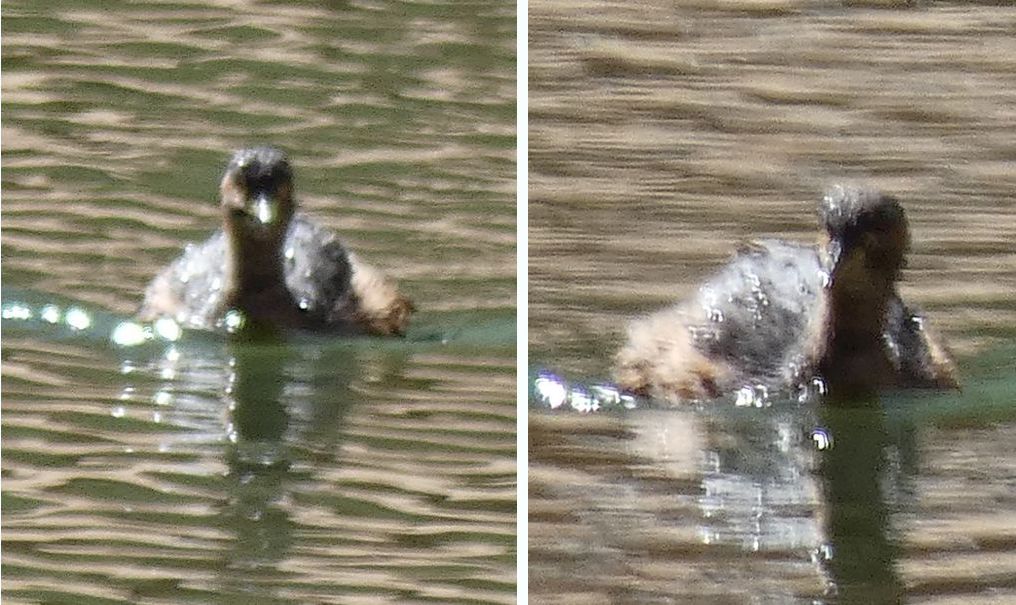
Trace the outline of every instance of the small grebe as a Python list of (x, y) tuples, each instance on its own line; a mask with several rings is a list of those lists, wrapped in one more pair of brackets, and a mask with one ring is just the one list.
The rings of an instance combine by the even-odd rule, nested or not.
[(694, 298), (631, 323), (627, 343), (616, 356), (615, 375), (620, 387), (634, 393), (675, 402), (716, 397), (748, 387), (784, 389), (804, 388), (818, 378), (833, 396), (866, 396), (884, 387), (958, 387), (955, 365), (942, 343), (929, 330), (923, 317), (900, 299), (896, 286), (910, 241), (904, 210), (896, 199), (871, 189), (838, 185), (827, 191), (820, 204), (819, 213), (827, 241), (817, 247), (777, 241), (761, 241), (742, 248), (730, 264), (699, 288)]
[(414, 305), (398, 291), (395, 283), (344, 248), (335, 234), (317, 226), (295, 208), (292, 170), (283, 152), (267, 146), (237, 151), (229, 162), (220, 185), (223, 227), (203, 243), (188, 245), (183, 254), (159, 274), (147, 288), (138, 316), (143, 322), (165, 317), (175, 319), (182, 327), (209, 330), (222, 329), (252, 334), (297, 330), (349, 334), (404, 335)]

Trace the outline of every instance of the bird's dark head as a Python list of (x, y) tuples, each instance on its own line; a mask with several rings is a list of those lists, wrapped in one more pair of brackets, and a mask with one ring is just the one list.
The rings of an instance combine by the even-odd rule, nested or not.
[(293, 197), (293, 176), (291, 167), (284, 153), (272, 147), (256, 147), (240, 150), (235, 153), (227, 166), (220, 185), (221, 203), (229, 231), (236, 235), (261, 241), (268, 240), (280, 240), (285, 234), (295, 209)]
[(836, 270), (841, 270), (844, 265), (850, 265), (856, 270), (868, 271), (894, 281), (905, 264), (905, 256), (910, 244), (908, 225), (904, 210), (897, 199), (871, 188), (837, 184), (827, 189), (819, 207), (820, 220), (825, 228)]

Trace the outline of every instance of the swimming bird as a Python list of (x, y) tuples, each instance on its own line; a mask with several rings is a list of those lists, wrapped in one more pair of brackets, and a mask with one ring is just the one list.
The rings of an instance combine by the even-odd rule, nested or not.
[(770, 239), (743, 246), (730, 263), (702, 285), (690, 299), (632, 322), (625, 343), (615, 358), (615, 377), (622, 390), (674, 402), (714, 398), (743, 389), (792, 390), (818, 385), (820, 391), (839, 397), (867, 397), (886, 387), (957, 388), (959, 383), (953, 358), (920, 311), (902, 301), (896, 288), (911, 239), (903, 206), (896, 198), (863, 186), (836, 185), (827, 190), (818, 207), (825, 240), (815, 247)]
[(169, 317), (185, 328), (248, 334), (280, 334), (287, 331), (325, 332), (346, 335), (404, 335), (415, 305), (399, 291), (394, 281), (346, 249), (334, 233), (319, 226), (295, 207), (293, 171), (285, 154), (274, 147), (255, 147), (237, 151), (227, 165), (219, 187), (223, 226), (203, 243), (187, 245), (182, 255), (159, 273), (147, 288), (137, 317), (144, 322)]

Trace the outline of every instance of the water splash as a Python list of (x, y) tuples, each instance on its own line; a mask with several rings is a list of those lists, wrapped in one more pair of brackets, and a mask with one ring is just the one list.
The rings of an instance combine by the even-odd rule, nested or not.
[(148, 323), (130, 320), (101, 309), (93, 308), (49, 294), (32, 292), (27, 290), (4, 288), (0, 305), (0, 317), (3, 321), (3, 327), (18, 333), (22, 331), (46, 336), (51, 338), (103, 342), (109, 343), (118, 348), (134, 347), (148, 343), (170, 343), (179, 341), (183, 336), (183, 330), (174, 320), (167, 318)]
[(532, 406), (555, 410), (564, 409), (585, 413), (622, 410), (630, 410), (638, 407), (638, 398), (621, 390), (617, 385), (606, 383), (596, 383), (589, 385), (568, 381), (558, 375), (546, 370), (538, 370), (533, 378), (531, 373), (529, 399)]
[(5, 301), (0, 307), (0, 317), (5, 320), (28, 322), (36, 319), (47, 324), (66, 328), (78, 332), (86, 330), (92, 326), (93, 322), (91, 314), (77, 306), (70, 306), (64, 307), (54, 304), (46, 304), (35, 310), (31, 304), (19, 301)]

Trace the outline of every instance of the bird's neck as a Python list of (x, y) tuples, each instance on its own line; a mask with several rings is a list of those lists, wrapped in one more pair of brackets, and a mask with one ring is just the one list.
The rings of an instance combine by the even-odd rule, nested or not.
[(234, 310), (241, 313), (245, 322), (254, 326), (276, 328), (296, 322), (288, 319), (295, 314), (295, 305), (286, 285), (281, 241), (275, 245), (236, 236), (227, 230), (226, 268), (227, 282), (224, 304), (227, 310)]
[(819, 362), (819, 369), (831, 392), (843, 395), (869, 395), (892, 380), (893, 372), (887, 353), (884, 337), (888, 305), (891, 298), (896, 295), (895, 284), (898, 269), (871, 268), (862, 249), (848, 254), (837, 260), (827, 292), (826, 326), (828, 331), (824, 351)]

